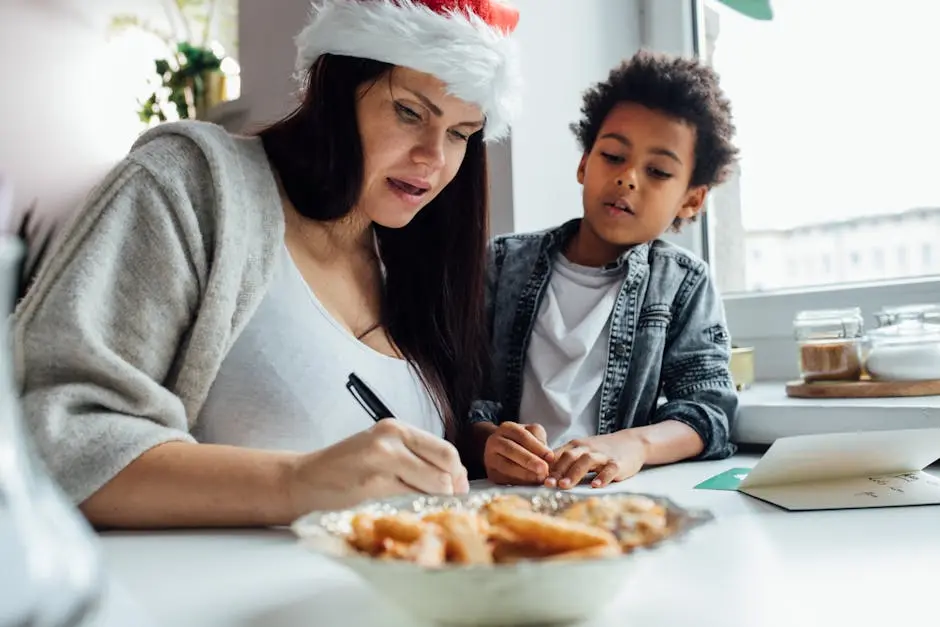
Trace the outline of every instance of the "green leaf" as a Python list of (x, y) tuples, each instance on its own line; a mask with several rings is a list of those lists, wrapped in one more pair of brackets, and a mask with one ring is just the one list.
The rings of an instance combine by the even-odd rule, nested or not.
[(758, 20), (767, 21), (772, 20), (773, 16), (773, 11), (771, 5), (771, 0), (718, 0), (723, 4), (736, 11), (748, 17)]
[(176, 105), (177, 113), (181, 119), (189, 119), (189, 110), (185, 93), (181, 90), (172, 93), (168, 99), (172, 103)]
[(162, 77), (166, 75), (171, 70), (169, 62), (166, 60), (160, 59), (155, 61), (155, 70), (156, 74)]

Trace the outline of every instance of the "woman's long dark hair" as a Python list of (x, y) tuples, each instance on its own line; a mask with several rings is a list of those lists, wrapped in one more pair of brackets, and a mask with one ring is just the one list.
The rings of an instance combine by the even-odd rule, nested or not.
[[(485, 255), (488, 221), (486, 158), (481, 131), (470, 137), (465, 156), (456, 178), (405, 227), (396, 229), (374, 226), (386, 275), (382, 305), (382, 321), (400, 352), (415, 366), (442, 414), (448, 439), (456, 440), (458, 428), (481, 389), (489, 344), (484, 318)], [(357, 90), (364, 84), (380, 80), (394, 69), (390, 64), (347, 56), (324, 55), (309, 69), (303, 103), (288, 116), (259, 132), (268, 156), (295, 208), (306, 218), (329, 222), (344, 217), (358, 201), (363, 181), (363, 153), (356, 115)]]

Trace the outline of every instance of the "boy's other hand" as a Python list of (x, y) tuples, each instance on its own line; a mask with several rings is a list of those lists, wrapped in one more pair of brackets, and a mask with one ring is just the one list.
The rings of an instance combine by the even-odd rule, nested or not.
[(548, 478), (543, 483), (548, 487), (567, 489), (579, 484), (589, 472), (596, 472), (595, 476), (591, 483), (591, 487), (603, 487), (613, 482), (621, 481), (634, 475), (642, 468), (646, 461), (646, 447), (639, 437), (627, 437), (628, 433), (623, 431), (618, 433), (573, 440), (555, 450), (555, 460)]
[(524, 425), (513, 422), (503, 422), (487, 439), (484, 451), (484, 464), (488, 479), (497, 484), (534, 485), (542, 484), (549, 477), (550, 465), (554, 460), (554, 452), (548, 447), (546, 433), (543, 427), (537, 424), (528, 424)]

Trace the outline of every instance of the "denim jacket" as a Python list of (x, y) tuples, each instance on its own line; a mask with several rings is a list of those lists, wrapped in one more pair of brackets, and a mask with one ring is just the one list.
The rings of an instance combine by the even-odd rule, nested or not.
[[(730, 438), (738, 398), (729, 373), (730, 345), (721, 298), (711, 280), (706, 263), (678, 247), (659, 240), (632, 247), (610, 266), (626, 269), (612, 315), (607, 364), (602, 383), (598, 435), (673, 419), (687, 424), (700, 435), (705, 445), (699, 459), (720, 459), (736, 452)], [(487, 313), (490, 332), (492, 366), (484, 399), (474, 403), (468, 422), (517, 421), (522, 392), (524, 362), (530, 338), (555, 259), (578, 229), (580, 218), (556, 228), (540, 232), (499, 236), (490, 243), (487, 283)]]

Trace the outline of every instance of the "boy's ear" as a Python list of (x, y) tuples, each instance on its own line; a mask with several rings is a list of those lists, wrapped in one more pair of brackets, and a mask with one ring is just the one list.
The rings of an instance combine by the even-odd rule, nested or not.
[(583, 153), (577, 171), (577, 179), (578, 183), (583, 185), (584, 181), (586, 162), (588, 157), (588, 153)]
[(708, 191), (708, 186), (702, 186), (694, 187), (688, 190), (678, 213), (677, 217), (684, 220), (687, 220), (697, 216), (702, 212)]

